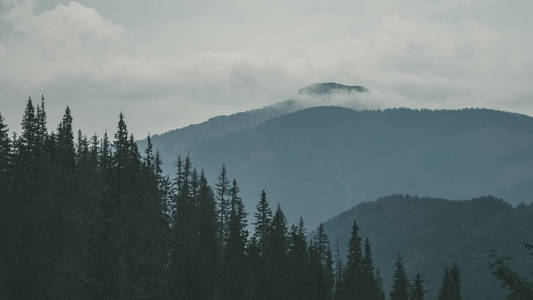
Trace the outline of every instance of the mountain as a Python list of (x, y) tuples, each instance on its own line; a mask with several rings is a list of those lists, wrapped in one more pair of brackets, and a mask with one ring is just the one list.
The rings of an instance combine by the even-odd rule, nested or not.
[[(299, 90), (297, 95), (281, 102), (258, 109), (227, 115), (216, 116), (204, 122), (173, 130), (157, 135), (151, 136), (153, 144), (159, 149), (162, 158), (165, 163), (164, 169), (168, 172), (174, 172), (173, 164), (176, 160), (178, 155), (189, 153), (198, 145), (211, 139), (223, 137), (232, 133), (250, 129), (270, 119), (306, 108), (320, 104), (329, 103), (329, 98), (339, 94), (346, 95), (346, 94), (366, 92), (368, 90), (361, 86), (352, 86), (335, 83), (316, 83)], [(146, 145), (146, 139), (138, 141), (139, 148), (144, 149)]]
[[(153, 136), (153, 144), (161, 153), (165, 171), (172, 175), (175, 171), (174, 164), (178, 155), (190, 154), (195, 165), (206, 169), (211, 183), (216, 179), (216, 171), (225, 163), (231, 177), (235, 177), (243, 187), (242, 195), (249, 210), (253, 209), (262, 189), (266, 190), (273, 205), (280, 203), (292, 222), (301, 214), (309, 226), (316, 226), (319, 222), (359, 203), (395, 193), (421, 194), (452, 199), (465, 199), (490, 194), (514, 204), (532, 201), (533, 190), (533, 118), (520, 114), (484, 109), (438, 110), (389, 109), (383, 110), (355, 110), (346, 108), (321, 106), (304, 108), (314, 103), (312, 97), (297, 96), (292, 99), (261, 109), (213, 118), (203, 123)], [(351, 90), (348, 86), (325, 83), (311, 86), (305, 89), (322, 99), (319, 103), (327, 103), (328, 96), (320, 93)]]
[[(161, 134), (152, 136), (152, 141), (159, 151), (164, 162), (166, 163), (165, 170), (171, 171), (171, 164), (176, 161), (178, 155), (190, 152), (196, 146), (210, 139), (222, 137), (232, 133), (252, 128), (268, 120), (278, 116), (298, 110), (300, 106), (295, 100), (289, 99), (279, 103), (262, 108), (234, 114), (228, 116), (224, 115), (211, 118), (209, 120), (199, 124), (195, 124), (179, 129), (172, 130)], [(137, 143), (142, 150), (146, 145), (146, 140), (142, 140)]]
[(271, 203), (280, 203), (293, 222), (301, 213), (309, 226), (315, 226), (321, 221), (362, 202), (397, 193), (422, 194), (452, 199), (464, 199), (490, 194), (505, 199), (511, 203), (530, 202), (533, 192), (533, 118), (522, 115), (485, 109), (445, 110), (426, 110), (392, 109), (372, 111), (359, 111), (336, 107), (314, 107), (271, 119), (253, 128), (209, 140), (194, 147), (190, 151), (193, 162), (211, 172), (207, 174), (212, 182), (217, 174), (212, 171), (220, 168), (222, 162), (226, 163), (230, 176), (237, 178), (243, 186), (242, 194), (248, 208), (254, 208), (261, 189), (267, 190)]
[(384, 287), (389, 290), (394, 269), (394, 263), (399, 253), (403, 256), (406, 269), (412, 279), (418, 271), (422, 274), (428, 293), (426, 299), (435, 299), (441, 284), (445, 266), (457, 261), (461, 268), (463, 283), (463, 299), (478, 300), (497, 300), (504, 299), (506, 292), (489, 269), (489, 263), (495, 260), (490, 256), (494, 251), (500, 255), (508, 255), (512, 257), (511, 266), (527, 278), (532, 278), (530, 266), (533, 265), (533, 257), (529, 255), (523, 246), (524, 241), (533, 242), (533, 205), (521, 205), (514, 208), (501, 200), (491, 197), (483, 197), (465, 201), (456, 201), (399, 195), (382, 198), (375, 202), (363, 203), (325, 222), (325, 228), (333, 245), (339, 243), (341, 256), (345, 257), (353, 221), (357, 220), (361, 236), (370, 238), (375, 264), (380, 270), (385, 282)]

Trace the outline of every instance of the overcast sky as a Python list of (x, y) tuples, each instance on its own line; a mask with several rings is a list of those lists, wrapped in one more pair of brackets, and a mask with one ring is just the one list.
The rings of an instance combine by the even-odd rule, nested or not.
[(124, 111), (128, 124), (137, 137), (160, 132), (205, 120), (210, 117), (260, 107), (286, 99), (298, 89), (311, 83), (329, 81), (366, 86), (370, 91), (362, 100), (374, 107), (456, 108), (461, 107), (489, 107), (533, 115), (533, 0), (402, 0), (274, 0), (264, 1), (242, 0), (157, 0), (81, 0), (76, 2), (52, 0), (0, 0), (0, 110), (12, 128), (17, 129), (27, 96), (38, 98), (43, 92), (47, 100), (50, 123), (55, 126), (65, 105), (70, 105), (74, 112), (75, 124), (89, 134), (107, 129), (113, 132), (118, 112)]

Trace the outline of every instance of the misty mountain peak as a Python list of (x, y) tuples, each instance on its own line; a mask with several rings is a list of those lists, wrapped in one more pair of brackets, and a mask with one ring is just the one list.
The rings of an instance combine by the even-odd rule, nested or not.
[(334, 93), (367, 92), (367, 89), (361, 86), (353, 85), (345, 85), (333, 82), (328, 82), (326, 83), (316, 83), (303, 88), (298, 90), (298, 95), (328, 95)]

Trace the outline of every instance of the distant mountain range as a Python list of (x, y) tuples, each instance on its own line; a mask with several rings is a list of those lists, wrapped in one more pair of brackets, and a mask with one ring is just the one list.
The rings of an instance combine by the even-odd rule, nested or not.
[(463, 284), (463, 299), (476, 300), (502, 300), (508, 292), (501, 288), (499, 282), (489, 269), (489, 263), (493, 262), (492, 253), (511, 256), (511, 266), (527, 279), (532, 279), (530, 267), (533, 263), (533, 258), (523, 246), (523, 242), (533, 242), (533, 205), (524, 205), (514, 208), (501, 200), (491, 197), (482, 197), (465, 201), (455, 201), (399, 195), (382, 198), (375, 202), (363, 203), (325, 222), (325, 228), (333, 245), (339, 244), (341, 256), (345, 257), (353, 221), (357, 220), (362, 238), (368, 237), (371, 243), (375, 265), (380, 269), (386, 290), (390, 289), (395, 260), (400, 253), (403, 257), (406, 270), (412, 279), (419, 271), (424, 279), (428, 293), (425, 299), (436, 299), (445, 267), (456, 261), (461, 268)]
[[(367, 89), (357, 86), (345, 86), (333, 83), (322, 83), (302, 89), (297, 96), (275, 105), (256, 110), (213, 118), (203, 123), (175, 130), (153, 137), (154, 146), (160, 150), (167, 173), (173, 174), (176, 156), (189, 153), (195, 165), (209, 171), (208, 178), (213, 182), (222, 163), (226, 163), (230, 176), (241, 182), (244, 202), (250, 210), (254, 208), (261, 190), (265, 189), (272, 204), (280, 203), (292, 222), (301, 214), (309, 226), (313, 227), (323, 220), (364, 201), (371, 201), (388, 194), (406, 193), (458, 199), (466, 199), (482, 195), (494, 195), (514, 204), (531, 201), (533, 192), (533, 118), (519, 114), (483, 109), (445, 110), (425, 110), (395, 109), (358, 111), (339, 107), (308, 107), (316, 103), (327, 105), (329, 97), (341, 94), (355, 99)], [(319, 97), (320, 101), (305, 102), (306, 97)]]

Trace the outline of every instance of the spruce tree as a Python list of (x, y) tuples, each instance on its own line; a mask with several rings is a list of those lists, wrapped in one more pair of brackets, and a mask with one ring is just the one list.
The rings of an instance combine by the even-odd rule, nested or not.
[(445, 269), (443, 280), (439, 293), (438, 300), (461, 300), (461, 283), (459, 267), (456, 263), (453, 263), (451, 267)]
[(265, 242), (267, 238), (270, 233), (272, 217), (272, 212), (266, 197), (266, 192), (263, 190), (261, 194), (260, 200), (256, 207), (255, 218), (255, 222), (253, 223), (255, 227), (254, 236), (257, 241), (260, 251), (261, 256), (264, 251)]
[(264, 263), (266, 279), (265, 284), (265, 293), (268, 299), (286, 299), (288, 266), (287, 265), (287, 220), (280, 206), (278, 205), (270, 225), (270, 231), (265, 242), (264, 259)]
[(377, 299), (380, 300), (385, 300), (386, 298), (383, 286), (383, 282), (379, 269), (377, 269), (376, 272), (375, 276), (376, 280), (376, 284), (378, 292)]
[(409, 292), (408, 294), (409, 287), (409, 283), (407, 278), (407, 274), (405, 272), (402, 261), (402, 258), (399, 254), (396, 264), (396, 268), (393, 277), (393, 284), (392, 289), (390, 295), (390, 300), (409, 300)]
[(344, 269), (342, 283), (339, 287), (337, 299), (349, 299), (353, 298), (357, 299), (361, 299), (362, 278), (363, 270), (363, 261), (361, 243), (361, 239), (359, 236), (359, 228), (355, 220), (354, 220), (351, 237), (348, 246), (348, 252), (346, 265)]
[(340, 253), (340, 251), (339, 242), (337, 241), (335, 252), (335, 282), (334, 291), (335, 299), (340, 299), (341, 295), (341, 289), (343, 277), (343, 269), (342, 259)]
[(40, 264), (45, 262), (46, 258), (38, 241), (42, 229), (39, 198), (42, 191), (42, 185), (38, 170), (40, 151), (38, 136), (38, 123), (35, 108), (30, 97), (26, 105), (21, 125), (22, 132), (19, 138), (14, 141), (14, 146), (16, 150), (16, 155), (13, 160), (13, 171), (12, 192), (9, 201), (9, 210), (14, 212), (8, 221), (12, 226), (12, 230), (6, 232), (8, 240), (7, 245), (7, 258), (10, 275), (7, 285), (10, 289), (8, 298), (15, 299), (34, 299), (39, 297), (38, 295), (46, 294), (46, 287), (45, 282), (49, 268), (43, 268)]
[(364, 255), (362, 261), (362, 265), (361, 294), (364, 299), (377, 299), (379, 295), (379, 289), (377, 285), (376, 279), (374, 275), (374, 269), (372, 255), (371, 246), (368, 238), (366, 237), (364, 247)]
[(0, 115), (0, 227), (4, 229), (0, 231), (0, 298), (8, 298), (6, 282), (8, 282), (8, 263), (7, 259), (8, 255), (7, 248), (9, 247), (5, 244), (9, 242), (8, 236), (9, 236), (6, 230), (10, 221), (9, 210), (9, 189), (11, 181), (10, 174), (11, 142), (9, 136), (9, 130), (1, 114)]
[(424, 282), (421, 276), (418, 272), (412, 284), (412, 285), (410, 293), (410, 300), (424, 300), (425, 289), (424, 288)]
[(221, 299), (244, 299), (245, 294), (243, 282), (246, 282), (247, 272), (246, 245), (247, 237), (248, 233), (246, 227), (246, 214), (243, 203), (239, 196), (239, 188), (235, 179), (230, 190), (231, 199), (230, 206), (231, 206), (228, 230), (228, 238), (227, 243), (224, 248), (222, 262), (222, 275), (221, 286), (222, 292)]
[(457, 300), (461, 300), (461, 279), (459, 266), (455, 263), (453, 263), (450, 269), (450, 290), (451, 298), (449, 299)]
[(262, 289), (261, 288), (261, 281), (264, 277), (262, 262), (260, 245), (259, 245), (256, 234), (252, 235), (247, 244), (246, 250), (247, 256), (247, 276), (246, 280), (244, 284), (244, 298), (247, 299), (262, 300), (266, 299)]
[(449, 270), (447, 266), (445, 269), (441, 287), (439, 291), (438, 300), (447, 300), (451, 299), (451, 284)]
[(333, 261), (328, 237), (326, 235), (323, 222), (318, 227), (317, 233), (314, 238), (309, 247), (310, 257), (311, 278), (312, 294), (311, 299), (331, 299), (333, 295), (334, 276), (333, 271)]
[(217, 181), (215, 185), (217, 210), (218, 220), (218, 238), (220, 242), (219, 247), (222, 249), (223, 244), (226, 242), (228, 233), (228, 222), (230, 211), (230, 205), (228, 197), (230, 194), (230, 184), (228, 179), (225, 165), (223, 165), (218, 176)]
[(220, 259), (219, 254), (217, 234), (217, 220), (214, 196), (213, 192), (207, 181), (203, 169), (199, 175), (197, 184), (194, 183), (194, 174), (192, 177), (193, 185), (198, 185), (196, 197), (195, 207), (196, 222), (192, 226), (197, 230), (196, 245), (188, 245), (194, 248), (194, 257), (198, 272), (197, 283), (199, 291), (198, 295), (199, 299), (211, 299), (215, 294), (218, 277), (217, 274), (217, 267)]
[(0, 113), (0, 199), (2, 210), (2, 212), (5, 212), (7, 199), (7, 194), (9, 183), (9, 175), (11, 159), (11, 142), (9, 136), (9, 129), (3, 118), (3, 117)]
[(292, 225), (289, 231), (288, 240), (288, 292), (287, 290), (288, 298), (293, 300), (300, 299), (310, 299), (310, 290), (308, 287), (310, 281), (308, 271), (309, 262), (305, 229), (303, 220), (301, 217), (297, 225)]

